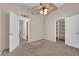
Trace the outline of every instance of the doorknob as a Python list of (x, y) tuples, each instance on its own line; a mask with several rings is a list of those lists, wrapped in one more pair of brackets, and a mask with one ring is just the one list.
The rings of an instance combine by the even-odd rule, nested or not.
[(13, 35), (13, 33), (10, 33), (10, 35)]

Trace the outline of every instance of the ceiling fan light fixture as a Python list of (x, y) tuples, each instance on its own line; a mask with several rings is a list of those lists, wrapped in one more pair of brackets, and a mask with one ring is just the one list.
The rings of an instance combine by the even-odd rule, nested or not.
[(46, 9), (44, 9), (44, 15), (47, 15), (48, 14), (48, 10)]
[(47, 15), (51, 12), (52, 12), (58, 8), (53, 4), (49, 3), (40, 3), (40, 6), (35, 7), (33, 8), (33, 12), (39, 14), (43, 15)]

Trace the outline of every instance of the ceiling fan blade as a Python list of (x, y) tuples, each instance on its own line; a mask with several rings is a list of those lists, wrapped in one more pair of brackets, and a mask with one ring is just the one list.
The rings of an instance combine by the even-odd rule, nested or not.
[(32, 8), (33, 11), (37, 11), (43, 8), (41, 7), (43, 6), (39, 6)]
[(38, 10), (32, 10), (32, 13), (40, 14), (40, 11)]
[(46, 7), (50, 4), (48, 3), (40, 3), (41, 6)]
[(56, 10), (58, 8), (54, 5), (52, 5), (48, 8), (48, 12), (51, 12)]
[(40, 10), (42, 9), (42, 6), (39, 6), (32, 8), (32, 13), (35, 13), (40, 14)]

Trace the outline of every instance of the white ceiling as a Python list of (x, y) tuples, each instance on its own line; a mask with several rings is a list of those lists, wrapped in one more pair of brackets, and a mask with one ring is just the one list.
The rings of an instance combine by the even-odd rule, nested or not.
[[(24, 3), (24, 5), (30, 7), (30, 8), (40, 5), (40, 3)], [(55, 6), (59, 8), (60, 7), (64, 5), (66, 3), (53, 3)]]
[(38, 3), (25, 3), (23, 4), (31, 8), (37, 6), (41, 4)]
[(66, 3), (54, 3), (55, 6), (60, 7), (64, 5)]

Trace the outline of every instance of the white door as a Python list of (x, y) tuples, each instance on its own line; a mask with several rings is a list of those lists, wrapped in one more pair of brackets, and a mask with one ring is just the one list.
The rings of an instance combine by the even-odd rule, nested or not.
[(65, 19), (65, 44), (66, 44), (73, 47), (78, 48), (79, 48), (79, 15), (77, 15), (75, 16), (69, 17)]
[(10, 32), (9, 37), (9, 52), (11, 52), (16, 48), (19, 46), (19, 19), (17, 15), (11, 12), (10, 13), (10, 22), (9, 26), (10, 24), (9, 29), (9, 34)]

